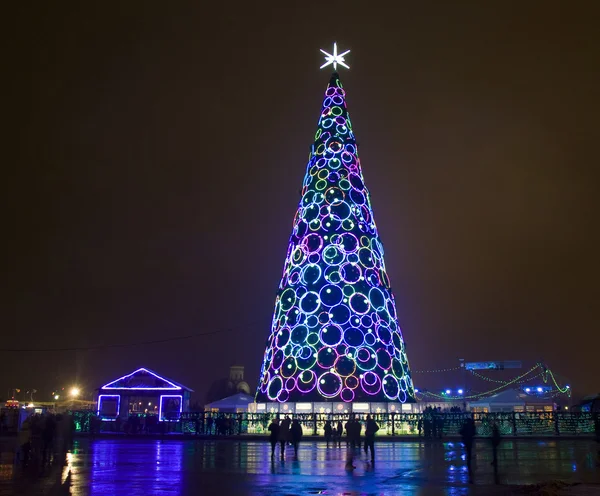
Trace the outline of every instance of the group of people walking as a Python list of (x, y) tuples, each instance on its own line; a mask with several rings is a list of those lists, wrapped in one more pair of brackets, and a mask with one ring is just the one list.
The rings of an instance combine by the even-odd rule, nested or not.
[(299, 444), (303, 434), (302, 426), (297, 419), (291, 420), (289, 416), (286, 416), (280, 423), (278, 418), (273, 419), (268, 428), (270, 433), (269, 437), (271, 446), (271, 458), (274, 458), (277, 445), (280, 444), (280, 454), (281, 460), (284, 460), (285, 450), (287, 445), (290, 444), (293, 446), (295, 455), (297, 456)]
[(43, 466), (53, 463), (57, 463), (63, 458), (66, 451), (72, 442), (74, 429), (72, 417), (68, 415), (46, 413), (44, 414), (34, 414), (27, 417), (22, 423), (18, 432), (17, 445), (17, 462), (25, 468), (33, 464)]
[[(268, 428), (271, 447), (271, 456), (274, 460), (277, 445), (279, 444), (280, 448), (280, 456), (283, 461), (286, 447), (289, 443), (293, 446), (296, 457), (298, 453), (298, 447), (303, 434), (302, 427), (297, 419), (290, 420), (289, 414), (280, 422), (278, 417), (274, 418)], [(345, 427), (340, 420), (335, 425), (329, 420), (326, 421), (324, 427), (324, 435), (328, 448), (332, 440), (334, 445), (341, 446), (341, 440), (345, 428), (347, 439), (347, 446), (352, 450), (361, 449), (361, 433), (363, 425), (357, 418), (353, 417), (346, 422)], [(375, 434), (379, 430), (379, 426), (371, 416), (367, 415), (365, 423), (364, 452), (368, 455), (370, 449), (371, 461), (374, 461), (374, 446)]]

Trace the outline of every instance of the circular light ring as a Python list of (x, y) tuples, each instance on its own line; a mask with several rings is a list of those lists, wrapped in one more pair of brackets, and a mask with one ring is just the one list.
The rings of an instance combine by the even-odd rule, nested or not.
[[(332, 118), (326, 117), (328, 118), (324, 118), (321, 122), (321, 127), (325, 129), (330, 129), (334, 122)], [(319, 154), (316, 150), (315, 153), (315, 154)]]
[(308, 393), (314, 389), (317, 381), (317, 377), (315, 373), (311, 370), (305, 370), (299, 374), (296, 385), (298, 389), (301, 393)]
[(357, 348), (361, 347), (364, 343), (364, 334), (361, 330), (354, 327), (350, 327), (345, 329), (344, 334), (344, 342), (349, 346)]
[(334, 347), (341, 343), (343, 335), (342, 329), (336, 325), (331, 324), (322, 328), (320, 334), (320, 338), (321, 342), (327, 346)]
[[(328, 87), (326, 90), (325, 95), (328, 97), (332, 97), (338, 94), (338, 89), (332, 86), (328, 86)], [(324, 102), (324, 106), (328, 107), (331, 105), (329, 104), (325, 104)], [(327, 99), (324, 101), (329, 101), (332, 99)]]
[(329, 266), (326, 270), (324, 278), (327, 282), (334, 284), (339, 284), (341, 280), (341, 277), (337, 266)]
[(333, 170), (337, 170), (342, 164), (340, 160), (336, 157), (334, 157), (328, 160), (328, 167)]
[(296, 387), (296, 378), (294, 377), (289, 377), (285, 382), (285, 386), (284, 384), (285, 390), (287, 390), (289, 392), (293, 391)]
[(287, 357), (283, 362), (281, 368), (281, 376), (286, 379), (291, 377), (295, 375), (297, 368), (296, 360), (292, 357)]
[(340, 178), (340, 177), (339, 173), (335, 171), (331, 171), (328, 176), (328, 181), (331, 183), (335, 183), (339, 182)]
[(355, 375), (351, 375), (351, 376), (346, 377), (344, 381), (346, 387), (352, 389), (356, 389), (359, 385), (359, 380)]
[(335, 94), (337, 95), (332, 96), (332, 103), (337, 106), (341, 106), (344, 105), (344, 101), (342, 97), (338, 94)]
[(382, 343), (387, 346), (392, 342), (392, 333), (389, 328), (384, 322), (376, 326), (376, 332), (377, 336)]
[(361, 382), (361, 387), (364, 392), (369, 395), (375, 395), (379, 393), (381, 389), (381, 381), (379, 377), (375, 373), (371, 372), (367, 372), (362, 375)]
[[(354, 190), (350, 190), (349, 194), (349, 198), (351, 202), (357, 205), (362, 206), (365, 202), (366, 200), (364, 194), (359, 191), (352, 189)], [(364, 218), (364, 215), (361, 210), (361, 218), (366, 221), (369, 220)]]
[(328, 324), (330, 320), (329, 313), (328, 311), (323, 311), (319, 313), (318, 317), (318, 321), (320, 325), (324, 325)]
[(285, 388), (283, 389), (282, 389), (277, 399), (278, 402), (283, 403), (287, 402), (289, 399), (289, 393)]
[(317, 353), (317, 363), (322, 369), (330, 370), (333, 366), (337, 358), (337, 354), (334, 349), (330, 347), (324, 346)]
[(362, 276), (362, 272), (360, 266), (354, 263), (344, 263), (340, 268), (340, 275), (343, 281), (348, 284), (355, 284), (360, 280)]
[(381, 311), (386, 310), (386, 297), (384, 293), (379, 287), (373, 287), (369, 290), (369, 294), (368, 298), (371, 306), (377, 311)]
[(280, 349), (284, 348), (289, 342), (290, 340), (291, 333), (289, 328), (287, 327), (282, 327), (278, 332), (275, 337), (275, 346)]
[(306, 256), (304, 251), (301, 246), (297, 246), (292, 253), (291, 258), (291, 263), (295, 266), (302, 264)]
[(338, 118), (336, 118), (335, 121), (337, 125), (336, 126), (336, 130), (337, 134), (342, 135), (344, 135), (348, 133), (348, 128), (344, 125), (346, 124), (340, 124)]
[(346, 179), (341, 179), (339, 182), (339, 186), (343, 191), (347, 191), (350, 190), (351, 186), (350, 182)]
[(279, 369), (284, 359), (284, 354), (282, 350), (276, 350), (273, 355), (273, 357), (271, 361), (271, 367), (276, 370)]
[(310, 329), (314, 328), (319, 327), (318, 317), (315, 315), (309, 315), (307, 317), (305, 325)]
[(309, 264), (314, 265), (318, 265), (321, 259), (321, 257), (319, 253), (312, 253), (312, 254), (308, 256), (308, 260)]
[(269, 383), (267, 388), (268, 396), (272, 401), (276, 401), (279, 397), (283, 388), (283, 379), (279, 376), (274, 376)]
[(352, 310), (357, 314), (362, 315), (368, 313), (371, 307), (368, 299), (363, 293), (356, 292), (350, 297), (349, 301), (349, 305)]
[(365, 343), (366, 345), (371, 347), (375, 345), (376, 341), (376, 339), (375, 335), (371, 332), (367, 332), (365, 335)]
[(340, 395), (340, 396), (343, 401), (348, 403), (353, 401), (354, 399), (354, 393), (353, 389), (345, 388), (341, 390)]
[[(370, 249), (366, 247), (363, 247), (358, 250), (358, 257), (360, 262), (365, 268), (369, 269), (374, 267), (376, 262), (375, 258), (374, 258)], [(361, 236), (361, 247), (362, 245), (362, 238), (364, 238), (367, 236)]]
[(344, 233), (340, 235), (340, 239), (338, 245), (342, 251), (347, 254), (349, 253), (353, 253), (357, 251), (358, 245), (358, 239), (353, 234), (349, 233)]
[(340, 246), (331, 244), (329, 244), (323, 249), (322, 254), (324, 262), (330, 265), (340, 265), (344, 260), (345, 256)]
[[(319, 342), (319, 334), (315, 332), (312, 332), (307, 335), (306, 339), (306, 343), (311, 346), (316, 346)], [(316, 350), (313, 352), (316, 353)]]
[(331, 115), (335, 116), (336, 117), (341, 116), (343, 113), (343, 109), (337, 105), (341, 105), (343, 103), (339, 103), (335, 106), (331, 107), (330, 112), (331, 110)]
[(298, 325), (291, 330), (290, 341), (292, 344), (303, 345), (306, 341), (308, 334), (309, 334), (308, 329), (305, 325)]
[(331, 206), (330, 213), (336, 217), (341, 220), (346, 220), (350, 218), (352, 214), (351, 210), (347, 202), (343, 201)]
[(342, 380), (339, 376), (335, 374), (330, 372), (326, 372), (320, 376), (317, 382), (317, 389), (322, 396), (326, 398), (332, 398), (338, 396), (342, 388)]
[[(350, 318), (351, 314), (350, 309), (346, 305), (342, 304), (338, 304), (329, 310), (330, 319), (332, 323), (337, 325), (342, 326), (348, 322)], [(346, 342), (350, 345), (345, 337)], [(347, 331), (343, 334), (346, 335)], [(362, 345), (362, 339), (361, 342)]]
[(397, 358), (393, 358), (392, 361), (392, 371), (394, 375), (398, 378), (402, 378), (404, 375), (404, 370), (401, 361)]
[(384, 370), (390, 369), (392, 361), (392, 358), (385, 348), (379, 348), (376, 352), (378, 368), (379, 367)]
[(316, 203), (312, 203), (302, 208), (302, 212), (301, 216), (303, 220), (307, 223), (309, 223), (313, 220), (317, 219), (319, 215), (319, 208)]
[(296, 295), (295, 291), (291, 288), (287, 288), (287, 289), (283, 291), (279, 298), (278, 303), (282, 311), (287, 311), (295, 305), (296, 299)]
[(342, 223), (340, 219), (336, 216), (328, 215), (324, 220), (322, 224), (325, 231), (329, 233), (333, 233), (338, 232), (340, 228)]
[(315, 189), (320, 192), (321, 192), (326, 189), (328, 185), (326, 180), (322, 179), (319, 179), (315, 184)]
[(302, 271), (302, 275), (301, 277), (302, 281), (306, 286), (310, 286), (315, 284), (321, 279), (322, 275), (321, 269), (319, 265), (315, 264), (309, 264), (304, 267)]
[(324, 305), (329, 307), (333, 307), (339, 304), (342, 300), (344, 295), (338, 285), (328, 284), (323, 286), (319, 293), (320, 300)]
[(400, 392), (399, 384), (396, 378), (388, 374), (383, 377), (382, 384), (382, 388), (385, 395), (389, 400), (394, 400), (398, 398), (399, 390)]
[(325, 168), (320, 170), (319, 171), (317, 174), (317, 178), (321, 180), (325, 180), (327, 179), (329, 175), (329, 171)]
[(325, 201), (331, 205), (336, 205), (344, 201), (345, 195), (342, 190), (336, 187), (330, 187), (325, 193)]
[(349, 180), (352, 186), (356, 191), (360, 192), (365, 189), (364, 188), (364, 184), (362, 180), (359, 175), (355, 173), (351, 173), (349, 176)]
[(356, 362), (352, 359), (346, 356), (338, 356), (334, 365), (334, 368), (337, 374), (341, 377), (348, 377), (353, 375), (356, 371)]
[(349, 130), (347, 126), (346, 125), (346, 121), (345, 117), (340, 115), (341, 116), (336, 116), (334, 119), (336, 125), (336, 129), (337, 131), (338, 127), (342, 127), (344, 130), (343, 134), (347, 133)]
[(398, 399), (401, 403), (406, 403), (407, 399), (408, 399), (407, 394), (405, 391), (400, 390), (399, 392)]

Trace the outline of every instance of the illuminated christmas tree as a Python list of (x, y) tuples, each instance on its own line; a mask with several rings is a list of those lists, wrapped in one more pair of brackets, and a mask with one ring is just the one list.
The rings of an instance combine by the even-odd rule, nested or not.
[(256, 402), (316, 402), (320, 401), (369, 402), (387, 401), (414, 402), (415, 396), (404, 343), (397, 318), (395, 302), (385, 268), (383, 247), (376, 227), (368, 191), (365, 186), (355, 139), (346, 106), (345, 95), (338, 73), (334, 71), (327, 88), (315, 138), (311, 151), (279, 288), (256, 396)]

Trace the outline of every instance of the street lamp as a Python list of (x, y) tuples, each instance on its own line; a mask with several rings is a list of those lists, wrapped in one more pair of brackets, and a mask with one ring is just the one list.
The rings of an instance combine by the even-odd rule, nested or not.
[(80, 392), (80, 388), (76, 387), (72, 387), (70, 391), (70, 395), (73, 397), (75, 397), (79, 396)]
[(60, 397), (57, 393), (54, 397), (55, 400), (59, 400), (59, 396)]

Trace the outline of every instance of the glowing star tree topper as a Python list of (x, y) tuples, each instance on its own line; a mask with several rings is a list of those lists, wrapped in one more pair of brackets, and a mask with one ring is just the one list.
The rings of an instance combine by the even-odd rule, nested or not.
[[(256, 400), (261, 403), (272, 402), (415, 402), (415, 394), (404, 342), (396, 312), (396, 305), (385, 266), (383, 248), (375, 222), (369, 192), (365, 185), (356, 142), (346, 104), (344, 90), (337, 73), (332, 74), (325, 94), (301, 192), (301, 197), (294, 221), (275, 305), (270, 335), (267, 340)], [(336, 45), (329, 65), (340, 63)]]
[(334, 42), (333, 49), (333, 54), (328, 53), (322, 49), (319, 50), (325, 55), (326, 61), (320, 68), (322, 69), (330, 65), (334, 65), (333, 66), (334, 71), (337, 71), (337, 66), (338, 64), (347, 69), (351, 68), (345, 63), (345, 57), (350, 51), (350, 49), (340, 54), (337, 53), (337, 43)]

